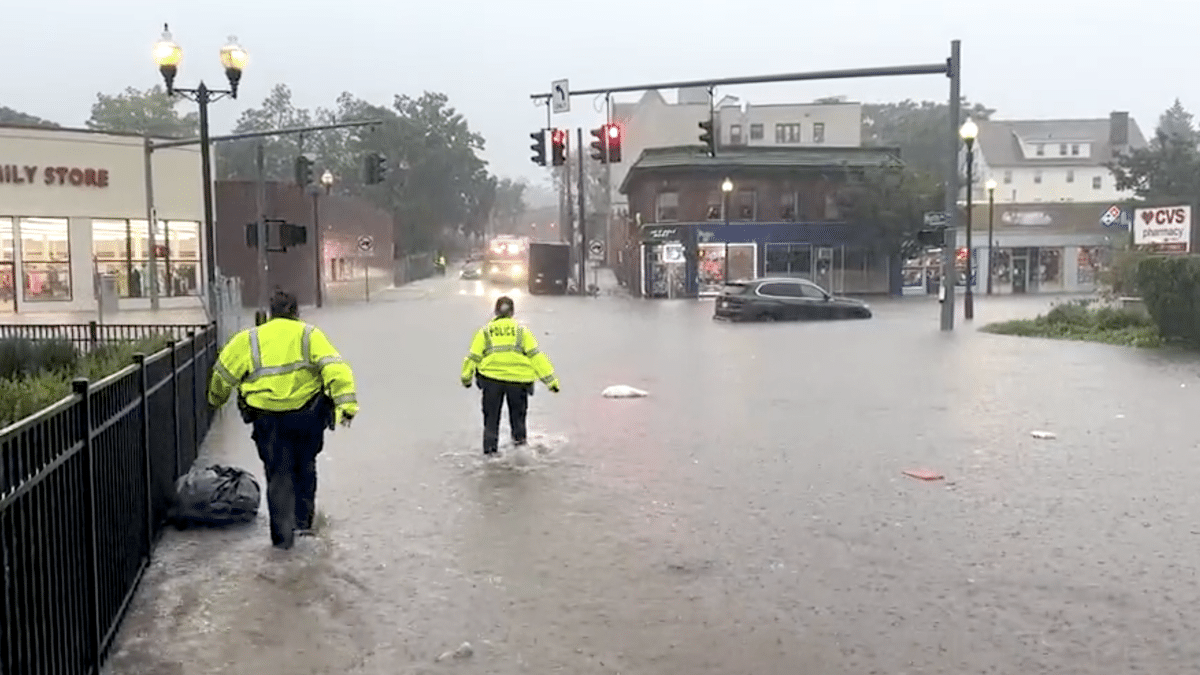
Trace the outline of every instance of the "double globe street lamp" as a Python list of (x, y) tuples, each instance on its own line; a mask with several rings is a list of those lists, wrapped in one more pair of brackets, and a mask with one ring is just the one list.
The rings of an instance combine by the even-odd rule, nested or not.
[(165, 83), (168, 97), (178, 95), (194, 101), (198, 104), (202, 179), (207, 283), (209, 287), (210, 312), (216, 312), (216, 240), (209, 129), (208, 104), (226, 96), (236, 99), (240, 80), (248, 62), (248, 54), (232, 36), (218, 54), (230, 86), (228, 90), (209, 89), (202, 80), (195, 89), (177, 88), (173, 85), (183, 56), (182, 49), (173, 41), (168, 25), (164, 24), (163, 34), (153, 48), (152, 54)]

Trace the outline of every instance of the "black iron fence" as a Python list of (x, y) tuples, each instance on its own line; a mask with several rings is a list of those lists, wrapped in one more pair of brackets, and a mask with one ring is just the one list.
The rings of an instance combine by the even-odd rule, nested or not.
[(86, 324), (0, 324), (0, 340), (15, 339), (25, 339), (37, 341), (63, 340), (71, 342), (82, 351), (91, 351), (99, 346), (119, 342), (138, 341), (162, 336), (183, 340), (191, 333), (204, 331), (208, 326), (188, 324), (103, 324), (93, 321)]
[[(190, 329), (181, 340), (100, 381), (76, 380), (72, 396), (0, 432), (0, 675), (97, 675), (139, 582), (171, 505), (175, 480), (192, 466), (211, 421), (206, 399), (207, 378), (218, 349), (216, 325)], [(86, 337), (91, 326), (70, 327)]]

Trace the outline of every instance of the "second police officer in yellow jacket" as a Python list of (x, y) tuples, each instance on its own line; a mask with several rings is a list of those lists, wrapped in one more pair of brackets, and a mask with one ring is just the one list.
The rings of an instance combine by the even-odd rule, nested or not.
[(511, 435), (514, 445), (524, 445), (527, 441), (526, 417), (529, 397), (537, 380), (541, 380), (552, 392), (559, 393), (560, 386), (551, 362), (541, 350), (532, 332), (513, 319), (515, 309), (513, 300), (507, 296), (498, 298), (495, 307), (495, 317), (475, 333), (461, 370), (461, 384), (468, 389), (473, 379), (482, 392), (482, 408), (484, 421), (483, 452), (489, 456), (497, 454), (500, 417), (502, 406), (507, 402)]
[(299, 320), (297, 299), (289, 293), (277, 290), (270, 302), (271, 319), (255, 328), (236, 333), (220, 353), (209, 385), (208, 402), (214, 409), (224, 405), (236, 388), (243, 419), (253, 425), (253, 438), (266, 473), (271, 539), (276, 548), (292, 548), (296, 532), (307, 533), (313, 526), (317, 480), (316, 458), (323, 448), (325, 430), (348, 424), (359, 411), (352, 371), (321, 330)]

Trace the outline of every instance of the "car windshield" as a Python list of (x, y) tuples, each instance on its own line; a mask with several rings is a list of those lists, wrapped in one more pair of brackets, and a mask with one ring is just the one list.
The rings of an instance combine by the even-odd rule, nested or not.
[(748, 285), (741, 283), (728, 283), (724, 285), (722, 292), (723, 295), (736, 295), (745, 294), (749, 289)]

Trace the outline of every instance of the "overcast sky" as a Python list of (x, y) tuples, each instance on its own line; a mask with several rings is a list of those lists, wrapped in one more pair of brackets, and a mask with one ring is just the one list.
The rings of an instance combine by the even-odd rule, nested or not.
[[(551, 79), (568, 78), (575, 89), (742, 75), (941, 62), (948, 56), (950, 39), (963, 40), (963, 94), (995, 108), (1003, 118), (1105, 117), (1112, 110), (1129, 110), (1147, 134), (1176, 96), (1188, 106), (1200, 105), (1193, 69), (1194, 50), (1182, 27), (1195, 26), (1200, 8), (1182, 0), (1144, 0), (1136, 5), (1105, 4), (1090, 0), (1011, 0), (983, 3), (942, 0), (846, 0), (824, 3), (753, 0), (612, 0), (591, 3), (550, 0), (443, 0), (439, 2), (224, 0), (182, 3), (141, 0), (58, 0), (54, 2), (11, 2), (4, 10), (4, 50), (9, 64), (0, 78), (0, 104), (71, 126), (82, 126), (97, 93), (149, 87), (160, 81), (149, 52), (166, 21), (186, 54), (177, 84), (193, 87), (201, 76), (212, 86), (225, 84), (217, 54), (228, 35), (236, 35), (252, 57), (239, 101), (220, 101), (211, 110), (215, 130), (227, 131), (244, 107), (258, 104), (275, 83), (288, 83), (302, 107), (329, 106), (342, 90), (384, 104), (396, 93), (444, 92), (487, 142), (486, 156), (496, 173), (542, 182), (544, 174), (528, 160), (528, 133), (544, 125), (544, 110), (530, 103), (529, 93), (548, 90)], [(947, 80), (939, 75), (897, 78), (765, 85), (720, 90), (754, 103), (783, 103), (841, 94), (865, 102), (947, 98)], [(572, 114), (557, 116), (556, 125), (593, 127), (602, 120), (593, 98), (575, 98)]]

